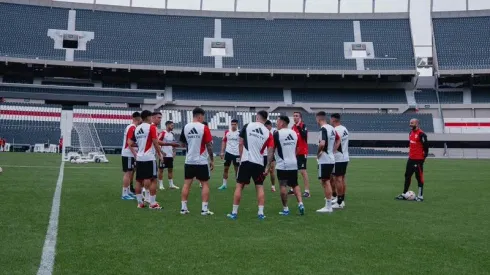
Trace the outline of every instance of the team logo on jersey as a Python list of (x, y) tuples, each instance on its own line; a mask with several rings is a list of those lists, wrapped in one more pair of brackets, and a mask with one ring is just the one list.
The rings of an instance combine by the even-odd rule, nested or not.
[(144, 133), (143, 127), (142, 129), (141, 127), (137, 133), (137, 135), (143, 135)]
[(197, 130), (193, 127), (188, 133), (188, 134), (187, 138), (191, 138), (189, 139), (196, 138), (200, 138), (200, 136)]
[(257, 133), (258, 133), (262, 135), (263, 135), (263, 132), (261, 128), (257, 128), (251, 131)]
[(343, 137), (347, 137), (348, 136), (348, 132), (346, 131), (344, 131), (343, 136)]
[(289, 141), (291, 142), (286, 142), (282, 145), (287, 146), (295, 145), (295, 144), (294, 140), (295, 141), (294, 137), (290, 134), (286, 137), (285, 141)]

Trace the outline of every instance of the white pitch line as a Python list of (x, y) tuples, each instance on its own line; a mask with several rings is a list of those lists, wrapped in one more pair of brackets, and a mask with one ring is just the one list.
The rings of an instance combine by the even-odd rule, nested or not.
[(49, 223), (44, 244), (42, 254), (41, 262), (38, 270), (37, 275), (52, 275), (55, 261), (57, 236), (58, 232), (58, 227), (60, 207), (61, 193), (64, 171), (65, 162), (62, 161), (60, 167), (59, 174), (54, 194)]

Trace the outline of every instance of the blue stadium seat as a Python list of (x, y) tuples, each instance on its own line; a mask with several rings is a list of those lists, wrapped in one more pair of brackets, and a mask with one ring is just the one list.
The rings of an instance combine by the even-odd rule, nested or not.
[(51, 38), (47, 36), (48, 29), (66, 29), (68, 17), (68, 10), (66, 9), (37, 6), (0, 3), (0, 37), (2, 37), (0, 44), (0, 56), (21, 57), (47, 59), (64, 60), (66, 51), (54, 49), (54, 42)]
[(214, 67), (214, 57), (203, 57), (203, 43), (204, 37), (214, 37), (214, 18), (206, 17), (165, 16), (157, 15), (81, 10), (77, 10), (77, 30), (95, 32), (96, 39), (90, 42), (86, 52), (76, 52), (75, 60), (106, 62), (113, 63), (146, 64), (176, 66), (203, 67)]
[(473, 88), (472, 93), (472, 103), (490, 103), (490, 89), (485, 87), (479, 88), (478, 86), (477, 88)]
[(78, 95), (99, 96), (122, 97), (148, 98), (155, 98), (157, 93), (139, 92), (138, 91), (132, 92), (128, 92), (105, 90), (95, 90), (73, 89), (53, 89), (49, 87), (43, 87), (15, 86), (0, 86), (0, 91), (12, 92), (33, 93), (46, 93), (50, 94), (71, 95)]
[(177, 86), (172, 89), (174, 100), (191, 100), (214, 101), (233, 101), (256, 102), (284, 102), (283, 91), (281, 88), (251, 88), (229, 87), (181, 87)]
[[(422, 129), (426, 132), (434, 132), (432, 114), (392, 114), (370, 113), (342, 113), (342, 124), (351, 132), (365, 132), (406, 133), (409, 131), (408, 124), (411, 118), (416, 118), (420, 120)], [(304, 122), (308, 125), (310, 129), (315, 129), (317, 126), (315, 114), (303, 114)]]
[(354, 90), (326, 89), (293, 89), (292, 94), (293, 102), (313, 102), (318, 103), (322, 102), (329, 103), (400, 103), (405, 104), (407, 103), (405, 91), (403, 90), (374, 90), (358, 89)]
[(471, 69), (486, 69), (490, 68), (490, 48), (486, 46), (490, 44), (490, 17), (459, 17), (455, 18), (433, 18), (433, 27), (437, 52), (437, 57), (439, 69), (444, 70)]

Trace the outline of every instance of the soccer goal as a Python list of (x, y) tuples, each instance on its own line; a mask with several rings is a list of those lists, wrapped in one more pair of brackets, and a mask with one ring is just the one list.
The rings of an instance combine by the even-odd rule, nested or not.
[(71, 146), (66, 146), (65, 149), (64, 161), (69, 161), (73, 163), (89, 163), (87, 162), (103, 163), (108, 162), (98, 134), (96, 129), (94, 123), (88, 122), (75, 122), (74, 120), (71, 138)]

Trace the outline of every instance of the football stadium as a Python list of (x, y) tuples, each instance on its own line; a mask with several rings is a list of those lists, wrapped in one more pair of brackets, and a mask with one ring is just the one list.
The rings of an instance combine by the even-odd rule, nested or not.
[(490, 187), (490, 0), (32, 0), (0, 0), (0, 202), (0, 274), (463, 274), (490, 274), (490, 209), (487, 204)]

